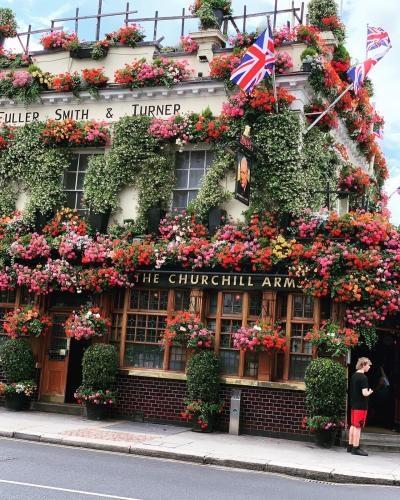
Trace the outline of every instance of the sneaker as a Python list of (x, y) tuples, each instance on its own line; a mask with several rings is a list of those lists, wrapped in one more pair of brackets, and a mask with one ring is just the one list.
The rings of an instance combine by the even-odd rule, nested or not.
[(361, 456), (368, 456), (368, 453), (364, 450), (358, 447), (356, 448), (353, 447), (351, 454)]
[(353, 445), (350, 445), (350, 443), (347, 447), (347, 453), (351, 453), (353, 449)]

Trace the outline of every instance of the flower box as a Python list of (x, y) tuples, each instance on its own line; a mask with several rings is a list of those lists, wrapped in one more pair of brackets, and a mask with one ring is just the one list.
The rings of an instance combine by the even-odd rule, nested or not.
[(97, 233), (105, 234), (107, 231), (108, 224), (111, 211), (107, 209), (107, 211), (103, 213), (95, 212), (90, 212), (88, 216), (88, 220), (89, 224), (93, 230)]
[(91, 58), (92, 56), (92, 48), (90, 47), (80, 47), (69, 51), (71, 52), (70, 53), (70, 57), (76, 59), (80, 59)]

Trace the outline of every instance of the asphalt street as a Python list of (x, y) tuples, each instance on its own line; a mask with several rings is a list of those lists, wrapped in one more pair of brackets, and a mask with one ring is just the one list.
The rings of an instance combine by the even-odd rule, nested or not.
[(0, 439), (0, 500), (80, 500), (108, 498), (134, 500), (203, 500), (207, 499), (226, 500), (262, 499), (275, 500), (297, 499), (312, 500), (353, 500), (358, 497), (367, 500), (399, 500), (400, 488), (334, 484), (290, 478), (277, 475), (217, 467), (138, 457), (130, 455), (104, 452), (8, 439)]

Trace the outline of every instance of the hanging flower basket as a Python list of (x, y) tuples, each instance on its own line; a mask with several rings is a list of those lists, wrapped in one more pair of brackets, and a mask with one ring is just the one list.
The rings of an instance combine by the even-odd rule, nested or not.
[(204, 327), (204, 325), (199, 321), (199, 317), (194, 314), (184, 311), (178, 311), (173, 318), (167, 320), (167, 325), (161, 340), (162, 347), (171, 346), (182, 346), (187, 348), (194, 352), (198, 352), (205, 349), (212, 349), (214, 345), (214, 333)]
[(74, 311), (68, 318), (65, 324), (65, 330), (67, 337), (74, 338), (77, 340), (86, 339), (90, 339), (94, 337), (100, 337), (105, 336), (110, 325), (110, 321), (102, 317), (100, 313), (100, 309), (96, 307), (82, 307), (80, 311), (76, 312)]
[(49, 317), (42, 315), (35, 309), (28, 306), (24, 308), (19, 308), (7, 314), (4, 319), (3, 328), (7, 335), (12, 338), (23, 337), (39, 337), (45, 335), (51, 325), (51, 321)]
[(286, 338), (282, 332), (282, 328), (278, 325), (274, 325), (267, 322), (260, 322), (251, 327), (242, 327), (233, 335), (233, 343), (234, 347), (244, 351), (257, 352), (263, 351), (266, 352), (284, 352), (286, 349)]
[(337, 324), (333, 322), (324, 322), (320, 327), (316, 327), (311, 331), (306, 334), (304, 340), (311, 343), (317, 350), (318, 357), (340, 357), (346, 355), (349, 349), (354, 347), (358, 344), (359, 336), (355, 330), (351, 328), (342, 328)]

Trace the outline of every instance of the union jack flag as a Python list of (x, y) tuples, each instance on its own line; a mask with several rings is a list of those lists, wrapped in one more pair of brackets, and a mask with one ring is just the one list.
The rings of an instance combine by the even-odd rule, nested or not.
[(346, 72), (349, 78), (354, 84), (353, 89), (355, 94), (359, 94), (358, 93), (363, 84), (365, 79), (369, 72), (372, 68), (378, 61), (370, 58), (363, 62), (351, 68)]
[(374, 136), (380, 139), (384, 139), (383, 128), (382, 124), (378, 123), (376, 124), (375, 125), (373, 131)]
[(273, 72), (275, 62), (274, 45), (272, 31), (270, 25), (256, 40), (253, 45), (249, 47), (240, 62), (239, 66), (232, 72), (230, 80), (238, 85), (244, 91), (250, 94), (253, 89), (266, 75), (271, 76)]
[(388, 33), (383, 29), (379, 27), (375, 27), (367, 26), (367, 53), (373, 50), (377, 49), (381, 47), (385, 47), (389, 50), (392, 46)]

